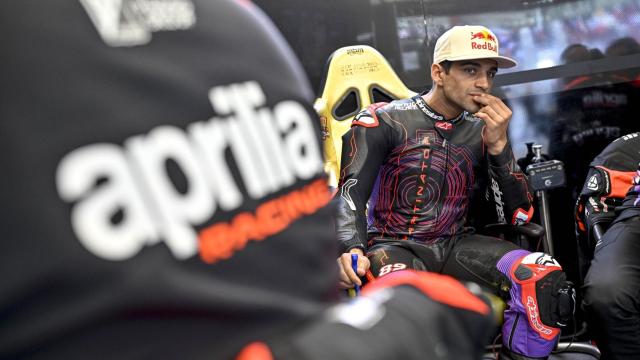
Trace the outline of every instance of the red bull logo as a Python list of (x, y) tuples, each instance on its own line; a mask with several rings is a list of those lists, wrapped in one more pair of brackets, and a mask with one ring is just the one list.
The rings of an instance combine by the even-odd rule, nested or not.
[(496, 39), (492, 34), (487, 31), (479, 31), (481, 32), (472, 33), (471, 36), (471, 40), (479, 39), (480, 40), (485, 40), (490, 41), (496, 43)]
[[(497, 42), (495, 36), (487, 31), (478, 31), (480, 32), (471, 33), (471, 48), (478, 50), (489, 50), (497, 53), (498, 49)], [(482, 42), (477, 42), (473, 40), (482, 40)]]

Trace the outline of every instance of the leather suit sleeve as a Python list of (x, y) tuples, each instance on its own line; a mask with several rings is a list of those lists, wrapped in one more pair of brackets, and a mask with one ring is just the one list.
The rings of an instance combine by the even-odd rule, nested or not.
[(336, 203), (336, 219), (337, 235), (342, 247), (341, 251), (347, 251), (355, 247), (366, 249), (367, 245), (367, 232), (366, 209), (367, 202), (370, 196), (380, 168), (387, 156), (389, 147), (389, 136), (391, 128), (382, 121), (378, 122), (376, 118), (373, 126), (358, 125), (357, 121), (361, 114), (371, 117), (366, 111), (357, 116), (353, 126), (343, 137), (343, 143), (340, 176), (338, 191), (333, 201)]
[(528, 223), (531, 219), (533, 215), (532, 196), (528, 189), (528, 181), (525, 175), (518, 166), (513, 155), (510, 144), (507, 144), (503, 152), (495, 156), (487, 153), (488, 161), (488, 170), (489, 178), (488, 185), (490, 194), (489, 199), (494, 203), (498, 218), (498, 222), (507, 223), (514, 225)]
[(590, 168), (576, 205), (576, 229), (579, 236), (590, 238), (590, 233), (598, 223), (604, 231), (615, 220), (618, 215), (616, 209), (619, 211), (624, 202), (630, 187), (633, 191), (633, 176), (635, 173), (631, 171), (618, 171), (601, 166), (595, 165)]
[(592, 230), (594, 225), (603, 223), (605, 227), (615, 219), (615, 214), (614, 209), (622, 203), (622, 198), (609, 197), (607, 184), (610, 180), (609, 176), (603, 168), (591, 167), (586, 178), (587, 180), (584, 185), (576, 205), (576, 217), (578, 234), (584, 233), (585, 235)]

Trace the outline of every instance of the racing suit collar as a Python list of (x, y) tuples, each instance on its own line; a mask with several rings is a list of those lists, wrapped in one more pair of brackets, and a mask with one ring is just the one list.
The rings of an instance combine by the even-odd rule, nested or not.
[(426, 92), (420, 94), (411, 98), (414, 102), (423, 113), (430, 119), (435, 122), (446, 121), (454, 124), (464, 118), (467, 113), (466, 111), (461, 112), (460, 114), (452, 119), (446, 119), (445, 116), (438, 112), (428, 105), (422, 97)]

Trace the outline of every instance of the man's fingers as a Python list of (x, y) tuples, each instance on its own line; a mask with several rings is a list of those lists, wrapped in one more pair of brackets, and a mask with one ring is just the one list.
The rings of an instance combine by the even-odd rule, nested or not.
[(501, 110), (502, 113), (511, 114), (511, 110), (502, 100), (498, 98), (498, 102), (496, 103), (497, 107)]
[(357, 272), (359, 276), (364, 276), (369, 268), (370, 266), (370, 262), (368, 258), (364, 256), (358, 256)]
[[(354, 287), (354, 285), (351, 281), (347, 281), (339, 280), (339, 288), (344, 289), (349, 289)], [(345, 276), (346, 278), (346, 275)]]
[(488, 114), (484, 113), (484, 108), (482, 109), (473, 115), (483, 120), (486, 123), (492, 123), (493, 125), (493, 121)]
[(474, 101), (483, 105), (489, 105), (494, 97), (488, 94), (475, 94), (473, 98)]
[(348, 275), (346, 274), (342, 265), (341, 258), (337, 259), (339, 270), (339, 279), (338, 284), (340, 289), (346, 289), (353, 288), (354, 286), (353, 282), (349, 279)]
[(497, 99), (497, 100), (491, 107), (500, 117), (506, 120), (510, 119), (510, 118), (512, 114), (511, 110), (499, 99)]
[(341, 255), (340, 260), (341, 267), (349, 279), (353, 284), (362, 285), (361, 281), (356, 273), (353, 271), (351, 263), (351, 254), (349, 253), (345, 253)]
[(489, 106), (487, 106), (483, 108), (482, 107), (481, 112), (485, 114), (496, 124), (500, 124), (504, 122), (505, 118), (500, 114), (493, 108)]
[(339, 279), (340, 283), (343, 283), (348, 285), (352, 285), (351, 282), (351, 281), (348, 276), (345, 272), (343, 267), (342, 266), (340, 259), (338, 259), (339, 275)]
[(343, 253), (337, 260), (339, 267), (339, 286), (342, 288), (351, 288), (355, 285), (361, 286), (362, 282), (359, 276), (364, 276), (369, 268), (370, 262), (366, 256), (362, 255), (358, 255), (357, 268), (356, 267), (357, 273), (353, 271), (352, 260), (352, 253)]
[(488, 107), (489, 107), (495, 111), (502, 117), (506, 118), (506, 117), (510, 116), (511, 112), (511, 111), (499, 98), (495, 98), (495, 100), (489, 102)]
[(511, 113), (511, 111), (501, 99), (491, 95), (487, 94), (480, 95), (474, 96), (474, 101), (487, 107), (489, 107), (496, 111), (501, 116), (507, 118)]

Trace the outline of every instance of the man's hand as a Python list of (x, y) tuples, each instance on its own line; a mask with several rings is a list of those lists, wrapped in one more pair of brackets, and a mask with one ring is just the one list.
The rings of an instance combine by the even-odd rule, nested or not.
[[(362, 286), (362, 282), (360, 277), (365, 275), (370, 266), (370, 262), (361, 249), (355, 248), (348, 253), (343, 253), (337, 260), (339, 268), (339, 286), (344, 289), (352, 288), (356, 285)], [(353, 270), (351, 264), (351, 254), (358, 254), (357, 275)]]
[(483, 130), (483, 138), (488, 150), (491, 155), (497, 155), (502, 152), (507, 143), (507, 130), (509, 122), (512, 116), (512, 112), (502, 100), (492, 95), (483, 93), (473, 97), (473, 100), (482, 106), (475, 116), (481, 119), (485, 122), (485, 127)]

